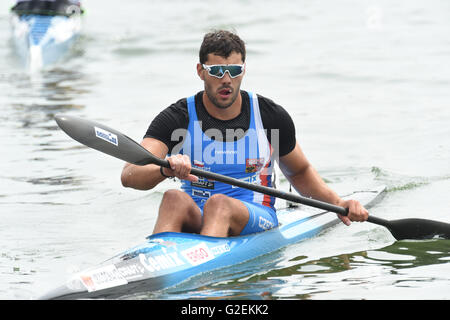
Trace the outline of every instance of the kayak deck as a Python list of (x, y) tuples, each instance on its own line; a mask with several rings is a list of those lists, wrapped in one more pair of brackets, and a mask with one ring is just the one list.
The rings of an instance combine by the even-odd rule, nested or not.
[[(340, 221), (334, 214), (321, 210), (305, 210), (302, 206), (276, 210), (280, 225), (268, 231), (241, 236), (224, 238), (212, 237), (195, 234), (167, 232), (152, 235), (147, 237), (147, 241), (115, 256), (99, 265), (76, 274), (62, 286), (46, 294), (42, 299), (114, 298), (159, 290), (171, 287), (199, 274), (238, 264), (278, 250), (286, 246), (314, 236)], [(374, 204), (384, 190), (384, 186), (370, 191), (355, 192), (350, 197), (359, 201), (367, 207)]]

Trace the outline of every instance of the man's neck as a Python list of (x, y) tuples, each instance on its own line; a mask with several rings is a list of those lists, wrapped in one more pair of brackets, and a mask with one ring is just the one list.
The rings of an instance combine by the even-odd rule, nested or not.
[(242, 97), (240, 91), (237, 97), (233, 104), (227, 108), (220, 108), (214, 105), (210, 100), (205, 92), (203, 92), (202, 99), (205, 108), (208, 113), (213, 117), (220, 120), (230, 120), (235, 118), (241, 113), (242, 107)]

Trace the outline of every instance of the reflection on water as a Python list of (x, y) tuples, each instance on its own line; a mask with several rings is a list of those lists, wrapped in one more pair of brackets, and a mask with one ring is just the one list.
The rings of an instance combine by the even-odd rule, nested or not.
[(19, 124), (18, 128), (28, 129), (32, 129), (36, 128), (48, 130), (53, 130), (57, 129), (56, 124), (52, 123), (54, 120), (54, 115), (58, 113), (63, 112), (70, 110), (76, 110), (83, 109), (83, 106), (79, 105), (71, 104), (56, 104), (52, 105), (32, 103), (28, 104), (15, 103), (11, 105), (13, 110), (18, 114), (22, 115), (16, 119)]
[(28, 98), (33, 98), (44, 99), (47, 103), (52, 102), (69, 101), (81, 97), (82, 95), (91, 92), (86, 88), (89, 84), (85, 75), (80, 71), (69, 69), (59, 67), (59, 68), (48, 69), (36, 74), (29, 74), (23, 73), (11, 75), (5, 79), (7, 81), (15, 88), (10, 95), (13, 98), (17, 98), (21, 99)]
[(57, 66), (37, 73), (14, 72), (3, 76), (0, 81), (11, 88), (6, 93), (8, 101), (3, 107), (2, 117), (4, 124), (0, 130), (0, 144), (9, 151), (9, 156), (0, 165), (0, 184), (9, 187), (0, 189), (3, 204), (14, 203), (50, 203), (59, 201), (43, 197), (55, 193), (80, 190), (88, 178), (78, 175), (74, 169), (68, 169), (59, 161), (54, 152), (75, 152), (84, 148), (70, 144), (65, 140), (61, 140), (60, 132), (54, 120), (55, 114), (73, 111), (81, 111), (86, 107), (82, 104), (77, 102), (85, 95), (91, 93), (87, 86), (91, 85), (88, 77), (80, 69)]
[(9, 101), (10, 111), (2, 116), (9, 117), (9, 121), (22, 124), (19, 127), (27, 129), (37, 127), (50, 130), (55, 129), (54, 125), (44, 127), (45, 123), (52, 121), (55, 113), (72, 110), (81, 110), (85, 106), (72, 102), (90, 92), (87, 88), (89, 84), (85, 76), (82, 72), (70, 69), (56, 68), (47, 70), (37, 74), (13, 74), (3, 79), (13, 87), (9, 92)]
[[(398, 270), (408, 268), (424, 266), (434, 264), (448, 263), (450, 260), (450, 240), (431, 240), (429, 241), (400, 241), (396, 242), (390, 246), (376, 250), (367, 252), (367, 260), (387, 264)], [(379, 252), (382, 255), (378, 255)]]
[[(389, 266), (394, 270), (424, 266), (432, 264), (448, 263), (450, 260), (450, 240), (431, 240), (429, 241), (398, 241), (389, 246), (374, 250), (364, 251), (323, 258), (316, 260), (309, 261), (281, 269), (274, 270), (264, 275), (268, 278), (274, 276), (287, 276), (295, 274), (309, 276), (320, 273), (336, 273), (352, 269), (362, 265), (382, 265), (385, 267)], [(296, 259), (304, 260), (306, 257), (302, 256)]]
[(45, 70), (37, 74), (13, 74), (5, 79), (13, 89), (8, 92), (8, 96), (9, 103), (5, 106), (6, 110), (3, 115), (9, 127), (6, 127), (5, 134), (10, 136), (18, 147), (25, 142), (27, 146), (30, 144), (27, 140), (21, 138), (33, 139), (33, 151), (47, 151), (56, 149), (51, 145), (55, 144), (53, 132), (58, 128), (54, 120), (54, 115), (61, 112), (83, 110), (85, 106), (76, 102), (84, 95), (90, 92), (87, 88), (89, 84), (83, 72), (59, 67), (51, 69)]
[[(262, 277), (267, 280), (282, 280), (296, 288), (291, 290), (282, 289), (278, 291), (274, 289), (273, 296), (280, 298), (321, 298), (326, 293), (326, 298), (344, 298), (343, 293), (349, 295), (347, 290), (351, 291), (353, 287), (365, 288), (364, 293), (368, 298), (377, 298), (376, 296), (372, 297), (366, 290), (373, 286), (384, 287), (393, 291), (393, 286), (416, 286), (415, 281), (435, 281), (431, 275), (421, 274), (421, 267), (450, 263), (450, 240), (431, 240), (429, 241), (399, 241), (389, 246), (374, 250), (364, 251), (322, 258), (302, 263), (285, 268), (269, 271)], [(354, 293), (349, 297), (364, 298)]]
[[(307, 256), (299, 256), (290, 260), (291, 264), (287, 267), (277, 269), (277, 262), (282, 261), (282, 254), (272, 254), (238, 266), (198, 276), (175, 288), (132, 298), (155, 299), (271, 299), (321, 299), (321, 294), (327, 294), (326, 298), (335, 299), (347, 298), (341, 293), (354, 288), (366, 288), (365, 293), (368, 298), (378, 299), (370, 296), (370, 287), (384, 285), (386, 290), (391, 290), (395, 287), (416, 287), (418, 282), (427, 282), (440, 281), (436, 275), (424, 274), (420, 273), (421, 267), (450, 263), (450, 240), (431, 240), (429, 241), (399, 241), (384, 248), (326, 257), (309, 261)], [(362, 295), (350, 298), (364, 298)]]

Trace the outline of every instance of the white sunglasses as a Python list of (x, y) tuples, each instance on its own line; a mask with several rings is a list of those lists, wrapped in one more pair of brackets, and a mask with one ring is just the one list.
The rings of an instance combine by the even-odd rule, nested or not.
[(245, 68), (245, 64), (231, 64), (225, 65), (227, 64), (210, 65), (202, 64), (203, 68), (208, 71), (209, 75), (220, 79), (224, 76), (226, 72), (228, 72), (231, 78), (235, 78), (243, 74)]

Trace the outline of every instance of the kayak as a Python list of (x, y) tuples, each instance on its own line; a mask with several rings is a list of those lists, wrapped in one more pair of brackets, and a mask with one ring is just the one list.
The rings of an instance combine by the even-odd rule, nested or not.
[(12, 38), (18, 55), (26, 67), (32, 70), (37, 70), (54, 63), (58, 61), (67, 54), (75, 41), (79, 37), (81, 30), (81, 17), (78, 13), (70, 16), (58, 15), (42, 15), (34, 14), (18, 15), (12, 12), (11, 16)]
[[(151, 292), (168, 288), (178, 285), (193, 277), (215, 270), (239, 264), (276, 251), (287, 246), (316, 236), (340, 221), (334, 213), (318, 209), (314, 209), (299, 205), (276, 210), (280, 226), (263, 232), (240, 236), (220, 238), (186, 233), (165, 232), (148, 236), (145, 242), (121, 253), (93, 267), (75, 274), (67, 280), (65, 284), (45, 294), (41, 299), (88, 299), (92, 298), (113, 299)], [(380, 199), (386, 187), (381, 186), (368, 191), (357, 191), (345, 197), (358, 200), (367, 208)]]

